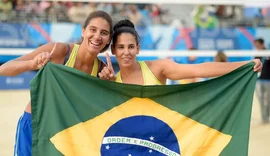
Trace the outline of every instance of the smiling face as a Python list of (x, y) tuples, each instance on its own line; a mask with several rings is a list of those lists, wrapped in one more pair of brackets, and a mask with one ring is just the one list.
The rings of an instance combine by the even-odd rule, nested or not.
[(140, 45), (138, 43), (137, 45), (136, 39), (134, 35), (130, 33), (123, 33), (119, 35), (118, 36), (115, 43), (112, 46), (112, 53), (115, 55), (119, 65), (123, 67), (129, 67), (136, 63), (136, 55), (139, 54)]
[(89, 52), (98, 54), (98, 53), (102, 51), (106, 45), (110, 43), (110, 25), (105, 19), (98, 17), (90, 20), (87, 26), (83, 29), (82, 33), (83, 37), (83, 41), (82, 44), (86, 47)]

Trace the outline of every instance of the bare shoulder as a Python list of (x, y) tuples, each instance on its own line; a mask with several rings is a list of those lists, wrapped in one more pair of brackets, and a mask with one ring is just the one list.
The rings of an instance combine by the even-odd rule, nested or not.
[[(70, 54), (74, 46), (74, 44), (70, 43), (54, 42), (56, 43), (51, 43), (50, 47), (51, 51), (51, 60), (52, 62), (61, 64), (63, 63), (66, 56), (67, 54), (71, 55)], [(55, 48), (53, 52), (52, 50), (54, 46), (55, 46)]]
[(163, 73), (166, 68), (168, 68), (169, 61), (170, 62), (172, 62), (172, 60), (168, 59), (160, 59), (156, 60), (150, 61), (145, 61), (146, 64), (150, 70), (155, 76), (159, 81), (165, 84), (166, 82), (166, 78)]
[[(68, 50), (68, 48), (69, 46), (71, 50), (73, 46), (73, 44), (58, 42), (52, 42), (54, 43), (49, 43), (48, 46), (48, 48), (51, 50), (47, 52), (51, 52), (51, 56), (54, 57), (58, 57), (65, 56)], [(53, 52), (52, 52), (54, 45), (55, 47), (55, 48)], [(40, 48), (42, 48), (41, 46)]]
[(159, 77), (164, 78), (164, 72), (167, 71), (177, 68), (179, 68), (179, 64), (170, 59), (157, 59), (159, 60), (150, 61), (146, 61), (146, 63), (150, 70), (157, 75), (159, 75)]
[(156, 59), (158, 60), (146, 61), (145, 62), (146, 64), (150, 70), (154, 73), (156, 73), (156, 75), (160, 75), (158, 74), (162, 72), (165, 67), (166, 69), (166, 67), (169, 63), (170, 62), (172, 61), (168, 59)]

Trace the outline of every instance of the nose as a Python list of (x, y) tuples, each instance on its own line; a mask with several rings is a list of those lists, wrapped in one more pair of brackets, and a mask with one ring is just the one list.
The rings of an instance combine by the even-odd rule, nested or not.
[(101, 36), (100, 32), (98, 32), (94, 34), (94, 39), (100, 41), (101, 40)]
[(130, 53), (129, 54), (129, 50), (130, 49), (126, 48), (125, 47), (123, 55), (124, 54), (125, 55), (129, 55)]

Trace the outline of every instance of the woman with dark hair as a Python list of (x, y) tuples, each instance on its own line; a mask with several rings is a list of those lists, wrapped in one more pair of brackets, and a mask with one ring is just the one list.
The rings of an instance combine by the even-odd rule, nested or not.
[[(177, 80), (192, 78), (204, 78), (215, 77), (223, 75), (230, 72), (235, 69), (241, 66), (250, 62), (251, 61), (239, 62), (213, 62), (197, 64), (180, 64), (176, 63), (171, 60), (167, 59), (160, 59), (152, 61), (136, 61), (136, 55), (139, 54), (140, 49), (139, 38), (138, 34), (135, 29), (133, 23), (128, 20), (123, 20), (114, 25), (114, 33), (112, 37), (112, 44), (111, 46), (112, 54), (116, 56), (120, 69), (119, 73), (115, 75), (108, 55), (107, 53), (107, 57), (108, 67), (104, 67), (102, 71), (99, 73), (99, 77), (103, 79), (115, 81), (121, 83), (135, 84), (142, 85), (161, 85), (166, 84), (166, 79)], [(261, 71), (262, 67), (261, 63), (259, 59), (254, 59), (253, 62), (255, 62), (254, 71)]]
[[(96, 57), (100, 52), (104, 52), (109, 46), (111, 40), (112, 30), (112, 20), (110, 15), (105, 12), (101, 11), (95, 11), (90, 14), (85, 21), (82, 30), (82, 35), (83, 39), (81, 44), (51, 43), (46, 44), (38, 48), (32, 52), (16, 59), (8, 62), (0, 66), (0, 76), (15, 76), (24, 72), (34, 70), (38, 70), (44, 66), (48, 61), (50, 61), (56, 64), (62, 64), (89, 74), (96, 77), (98, 74), (99, 69), (101, 69), (105, 65)], [(31, 103), (29, 102), (22, 117), (19, 120), (17, 129), (15, 151), (14, 155), (19, 156), (24, 155), (31, 156), (32, 140)]]

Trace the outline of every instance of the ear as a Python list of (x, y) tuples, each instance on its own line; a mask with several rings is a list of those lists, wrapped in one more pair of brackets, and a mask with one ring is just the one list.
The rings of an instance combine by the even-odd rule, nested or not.
[(82, 37), (84, 37), (84, 34), (85, 30), (86, 29), (82, 28)]
[(114, 56), (115, 54), (115, 49), (114, 45), (111, 45), (111, 51)]
[(137, 45), (137, 50), (136, 54), (138, 55), (140, 51), (140, 44)]

